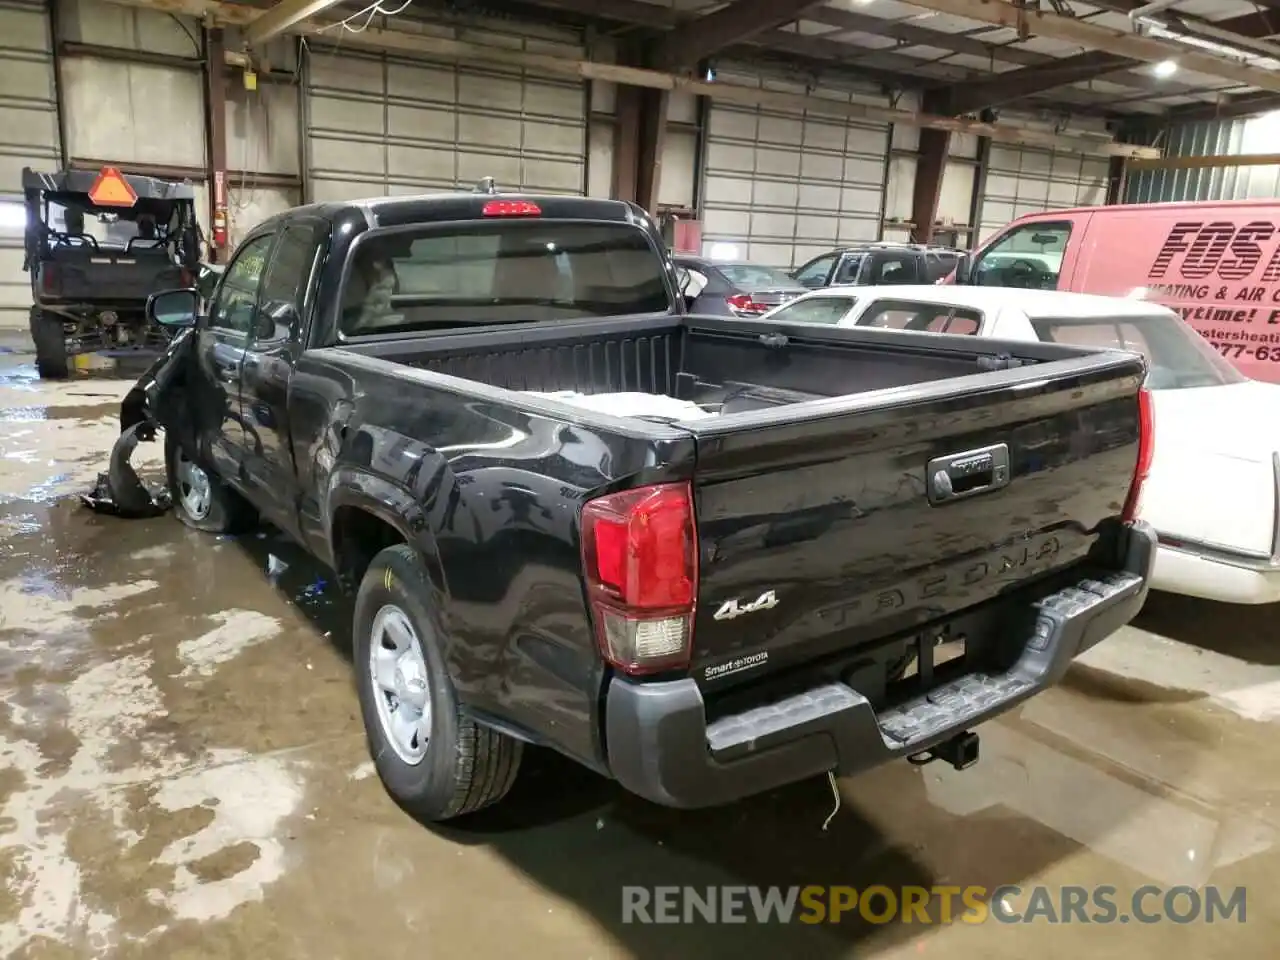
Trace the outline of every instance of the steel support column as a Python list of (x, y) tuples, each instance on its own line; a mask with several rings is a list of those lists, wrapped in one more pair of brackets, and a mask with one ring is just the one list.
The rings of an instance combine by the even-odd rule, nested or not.
[[(661, 173), (661, 160), (666, 131), (666, 118), (669, 95), (668, 90), (619, 85), (617, 89), (614, 164), (614, 197), (635, 202), (651, 213), (656, 213)], [(625, 58), (631, 65), (644, 67), (648, 51), (634, 50)]]
[(616, 93), (612, 196), (616, 199), (636, 201), (638, 160), (640, 152), (641, 88), (618, 85)]
[(951, 136), (949, 132), (923, 128), (919, 133), (919, 146), (913, 190), (911, 238), (916, 242), (927, 243), (932, 241)]
[(667, 91), (643, 88), (640, 92), (640, 132), (637, 159), (636, 186), (636, 202), (651, 213), (656, 215), (661, 177), (661, 161), (666, 133), (666, 118), (669, 96)]
[(210, 186), (210, 221), (213, 231), (207, 242), (209, 261), (217, 263), (225, 258), (229, 234), (227, 188), (226, 94), (225, 49), (222, 28), (206, 28), (204, 32), (205, 48), (205, 107), (206, 111), (208, 182)]

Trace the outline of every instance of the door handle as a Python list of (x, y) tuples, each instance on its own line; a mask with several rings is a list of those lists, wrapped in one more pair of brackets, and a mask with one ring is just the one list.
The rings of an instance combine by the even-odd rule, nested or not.
[(1009, 452), (1006, 444), (1002, 443), (933, 459), (926, 466), (927, 489), (930, 502), (935, 505), (1001, 489), (1010, 482)]

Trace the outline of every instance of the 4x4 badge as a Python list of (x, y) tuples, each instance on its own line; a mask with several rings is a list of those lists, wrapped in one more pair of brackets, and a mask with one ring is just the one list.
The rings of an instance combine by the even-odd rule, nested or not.
[(731, 620), (743, 615), (773, 608), (778, 605), (778, 599), (775, 591), (770, 590), (763, 593), (755, 600), (744, 604), (737, 598), (724, 602), (714, 615), (714, 619), (718, 621)]

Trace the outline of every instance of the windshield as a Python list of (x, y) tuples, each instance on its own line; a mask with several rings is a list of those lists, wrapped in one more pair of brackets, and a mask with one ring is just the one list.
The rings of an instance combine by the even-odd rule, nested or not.
[(357, 246), (343, 287), (341, 329), (347, 335), (434, 330), (478, 325), (666, 313), (672, 309), (664, 262), (640, 228), (627, 224), (506, 219), (450, 226), (443, 230), (428, 224), (412, 230), (371, 234)]
[(1032, 324), (1040, 340), (1094, 347), (1125, 349), (1142, 353), (1148, 364), (1147, 387), (1153, 390), (1217, 386), (1239, 383), (1247, 380), (1193, 330), (1178, 318), (1166, 314), (1146, 317), (1128, 317), (1112, 319), (1032, 319)]
[(759, 290), (771, 288), (795, 289), (799, 286), (795, 280), (782, 271), (773, 268), (751, 264), (739, 263), (717, 263), (716, 266), (725, 277), (738, 288), (746, 290)]

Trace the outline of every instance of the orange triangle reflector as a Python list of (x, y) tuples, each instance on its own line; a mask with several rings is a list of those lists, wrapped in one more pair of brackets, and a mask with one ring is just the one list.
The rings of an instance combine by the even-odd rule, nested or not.
[(137, 194), (119, 171), (113, 167), (103, 167), (88, 194), (90, 201), (97, 206), (133, 207), (137, 200)]

